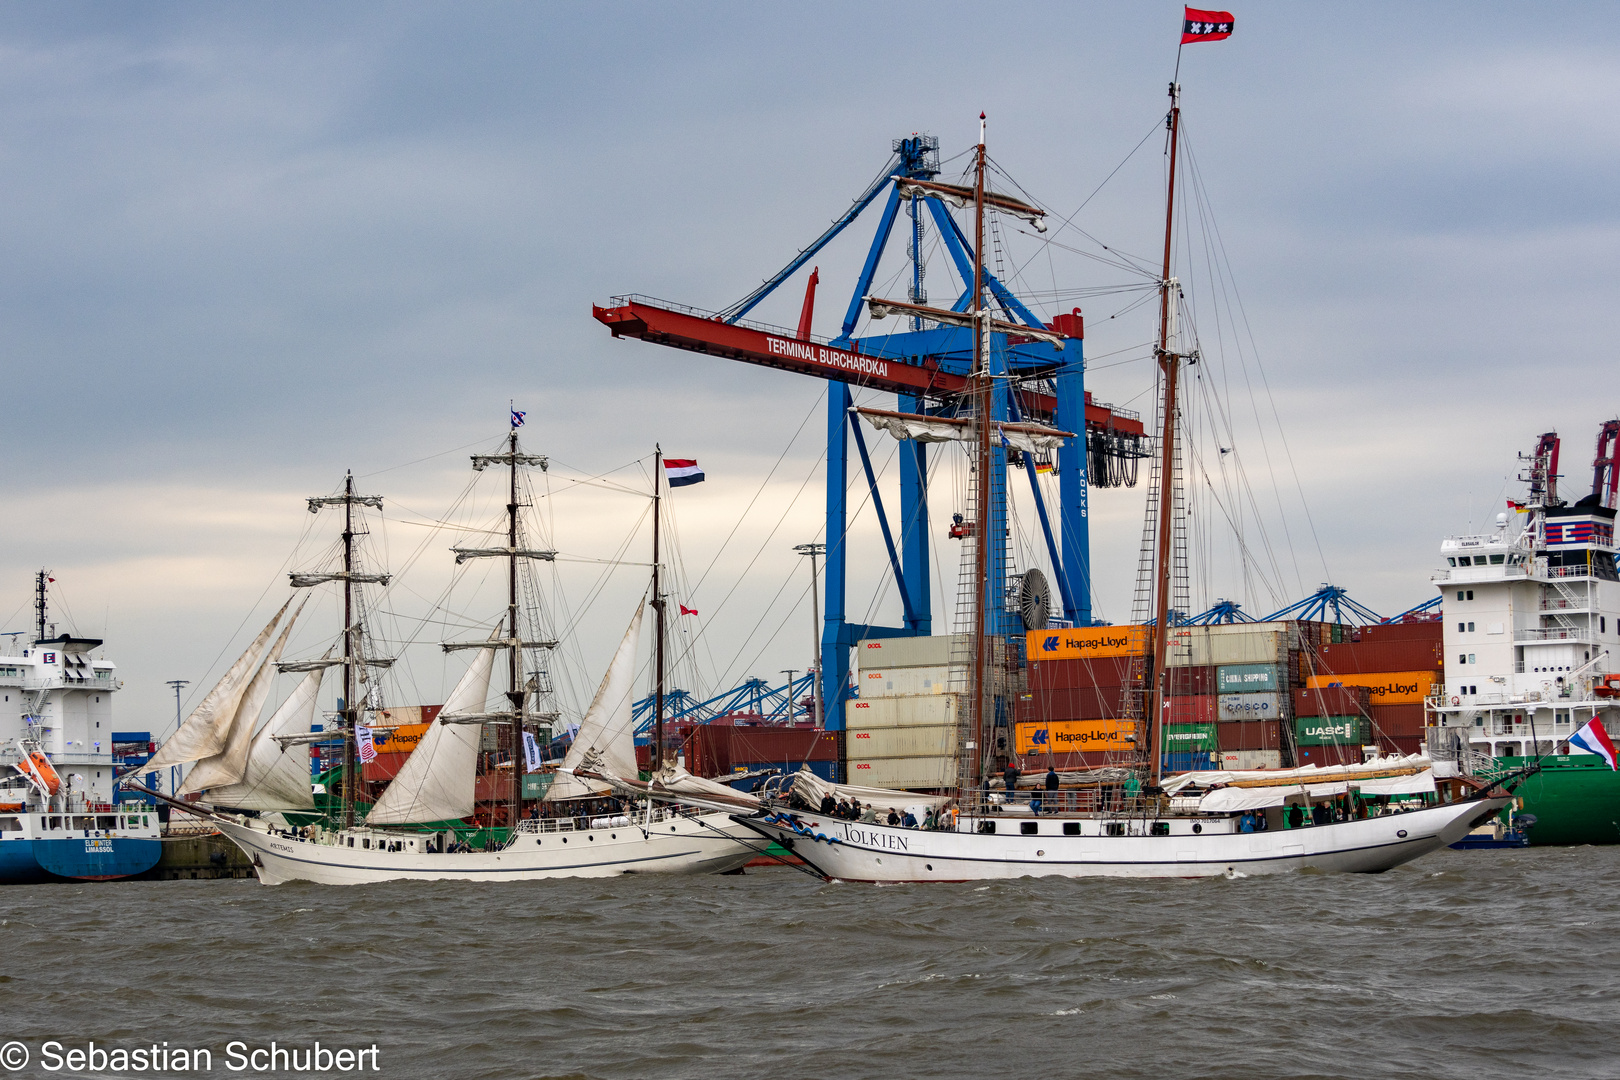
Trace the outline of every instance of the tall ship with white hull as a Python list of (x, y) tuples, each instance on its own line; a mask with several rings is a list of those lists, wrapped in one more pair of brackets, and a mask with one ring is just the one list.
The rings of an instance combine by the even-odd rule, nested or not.
[(1620, 775), (1601, 757), (1570, 744), (1570, 737), (1594, 719), (1611, 733), (1620, 732), (1620, 585), (1614, 536), (1617, 488), (1620, 484), (1620, 420), (1610, 420), (1599, 429), (1591, 490), (1570, 504), (1559, 497), (1560, 438), (1555, 431), (1541, 435), (1525, 462), (1526, 499), (1511, 501), (1489, 532), (1448, 537), (1440, 547), (1445, 566), (1434, 575), (1444, 614), (1445, 682), (1430, 702), (1430, 745), (1436, 757), (1454, 758), (1475, 775), (1496, 776), (1537, 762), (1540, 770), (1520, 785), (1517, 819), (1532, 845), (1620, 844)]
[[(1172, 85), (1168, 125), (1169, 187), (1156, 349), (1159, 419), (1144, 575), (1149, 587), (1151, 617), (1122, 636), (1142, 635), (1146, 646), (1128, 660), (1131, 681), (1111, 722), (1121, 750), (1117, 763), (1060, 777), (1055, 768), (1031, 791), (1012, 770), (996, 777), (1013, 753), (1007, 720), (1014, 689), (1014, 645), (997, 585), (1008, 529), (997, 495), (1013, 453), (1039, 455), (1078, 437), (1078, 433), (1002, 417), (995, 403), (1008, 379), (996, 352), (1018, 336), (1062, 345), (1067, 333), (1059, 327), (1000, 322), (982, 258), (972, 258), (969, 287), (957, 309), (865, 296), (874, 319), (897, 314), (930, 325), (971, 326), (974, 363), (965, 390), (932, 414), (851, 409), (897, 439), (961, 443), (969, 459), (966, 507), (950, 535), (963, 543), (958, 633), (949, 639), (949, 671), (898, 679), (935, 690), (909, 703), (853, 701), (891, 721), (848, 732), (853, 741), (867, 738), (891, 788), (828, 785), (801, 771), (784, 801), (736, 820), (791, 850), (828, 878), (868, 882), (960, 881), (1026, 876), (1193, 877), (1310, 868), (1377, 873), (1448, 845), (1509, 804), (1503, 787), (1461, 780), (1438, 783), (1429, 758), (1416, 754), (1266, 768), (1243, 767), (1176, 772), (1167, 756), (1172, 667), (1186, 635), (1173, 603), (1176, 562), (1186, 563), (1176, 517), (1182, 501), (1180, 375), (1197, 351), (1184, 345), (1177, 328), (1181, 291), (1171, 272), (1180, 87)], [(972, 211), (972, 251), (985, 252), (988, 214), (1007, 214), (1044, 229), (1042, 208), (988, 187), (983, 117), (969, 184), (949, 184), (894, 176), (897, 198), (935, 199)], [(1031, 631), (1047, 628), (1045, 606), (1037, 594), (1025, 614)], [(915, 781), (943, 761), (954, 765), (944, 785)], [(1232, 676), (1260, 675), (1233, 664)], [(1023, 575), (1026, 590), (1040, 575)], [(641, 789), (625, 777), (621, 789)]]
[[(356, 539), (365, 529), (356, 511), (381, 506), (380, 497), (356, 493), (351, 476), (339, 494), (311, 501), (311, 511), (335, 505), (345, 514), (339, 568), (291, 575), (295, 589), (334, 583), (342, 588), (346, 626), (325, 658), (282, 663), (279, 658), (297, 611), (266, 653), (285, 606), (154, 759), (160, 764), (196, 762), (181, 794), (196, 793), (200, 812), (247, 854), (265, 884), (302, 880), (325, 884), (358, 884), (397, 880), (499, 881), (646, 873), (727, 873), (756, 857), (766, 844), (722, 811), (609, 803), (610, 789), (574, 775), (584, 761), (618, 771), (635, 769), (632, 709), (646, 601), (637, 608), (545, 799), (548, 811), (522, 816), (523, 771), (538, 768), (539, 677), (526, 658), (557, 643), (538, 639), (522, 618), (522, 567), (556, 555), (529, 545), (521, 523), (520, 467), (546, 463), (520, 449), (514, 428), (499, 453), (474, 456), (475, 469), (505, 465), (509, 481), (505, 545), (455, 549), (458, 562), (487, 558), (507, 562), (507, 605), (499, 624), (482, 640), (445, 643), (446, 653), (472, 652), (473, 660), (398, 772), (369, 807), (361, 802), (360, 766), (371, 754), (374, 730), (367, 722), (384, 709), (367, 673), (390, 667), (394, 660), (373, 655), (362, 614), (372, 608), (357, 592), (365, 584), (386, 584), (390, 575), (362, 567)], [(496, 779), (505, 781), (500, 839), (483, 851), (470, 850), (458, 826), (474, 813), (485, 729), (500, 748)], [(300, 827), (289, 826), (285, 813), (315, 810), (303, 746), (335, 737), (344, 746), (337, 817)], [(337, 730), (310, 732), (322, 671), (338, 666), (345, 683)], [(270, 677), (277, 670), (306, 672), (304, 680), (268, 722), (258, 718)], [(663, 597), (656, 574), (652, 591), (658, 654), (661, 658)], [(490, 686), (498, 658), (504, 658), (506, 690), (491, 709)]]

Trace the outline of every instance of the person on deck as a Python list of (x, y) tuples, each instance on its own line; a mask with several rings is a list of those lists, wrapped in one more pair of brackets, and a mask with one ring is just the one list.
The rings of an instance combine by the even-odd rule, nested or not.
[(877, 817), (875, 807), (868, 805), (862, 809), (859, 820), (864, 823), (876, 823)]
[(1013, 801), (1014, 794), (1021, 772), (1014, 758), (1009, 760), (1004, 770), (1004, 780), (1007, 796), (1007, 800), (1009, 804)]
[(821, 798), (820, 807), (820, 813), (825, 816), (833, 816), (836, 811), (836, 802), (832, 794), (828, 793)]
[(1060, 778), (1054, 764), (1049, 764), (1044, 784), (1047, 795), (1045, 801), (1056, 810), (1059, 804), (1059, 796)]
[(887, 823), (891, 826), (897, 826), (901, 823), (901, 819), (895, 808), (890, 808), (887, 817)]
[(904, 827), (914, 829), (918, 827), (918, 822), (911, 810), (908, 808), (901, 820), (901, 825)]

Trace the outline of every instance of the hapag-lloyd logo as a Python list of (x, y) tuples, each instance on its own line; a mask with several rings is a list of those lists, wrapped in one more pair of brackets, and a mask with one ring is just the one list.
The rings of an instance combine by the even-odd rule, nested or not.
[(1083, 639), (1065, 638), (1060, 635), (1052, 635), (1045, 638), (1042, 643), (1042, 650), (1046, 652), (1054, 652), (1062, 648), (1077, 650), (1122, 649), (1129, 648), (1132, 642), (1130, 636), (1122, 634), (1118, 636), (1101, 635), (1096, 637)]
[(773, 355), (802, 360), (837, 369), (882, 377), (887, 377), (887, 361), (815, 344), (767, 336), (767, 349)]
[(1369, 687), (1371, 697), (1376, 698), (1388, 695), (1416, 695), (1419, 691), (1419, 686), (1417, 682), (1406, 683), (1399, 681)]

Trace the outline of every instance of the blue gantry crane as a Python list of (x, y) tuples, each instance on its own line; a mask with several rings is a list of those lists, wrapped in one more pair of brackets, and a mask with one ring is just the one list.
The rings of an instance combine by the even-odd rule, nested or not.
[[(953, 417), (966, 408), (972, 359), (972, 328), (909, 317), (903, 329), (855, 333), (883, 257), (904, 214), (910, 303), (926, 303), (929, 278), (923, 244), (931, 228), (954, 275), (952, 312), (970, 310), (976, 252), (944, 201), (924, 195), (907, 181), (930, 181), (940, 173), (939, 140), (916, 133), (893, 141), (891, 158), (875, 179), (821, 235), (746, 297), (719, 311), (705, 311), (637, 295), (621, 296), (592, 312), (615, 335), (828, 379), (825, 599), (820, 653), (827, 728), (841, 728), (852, 646), (865, 638), (932, 634), (926, 444), (911, 440), (900, 447), (898, 516), (892, 520), (880, 495), (869, 448), (852, 406), (854, 386), (894, 393), (898, 412)], [(988, 267), (981, 268), (990, 299), (1009, 329), (992, 334), (993, 419), (999, 422), (1033, 420), (1075, 433), (1054, 455), (1059, 505), (1048, 508), (1031, 454), (1014, 463), (1027, 474), (1066, 622), (1091, 625), (1088, 501), (1090, 487), (1135, 483), (1135, 463), (1146, 454), (1146, 436), (1139, 415), (1092, 402), (1084, 389), (1083, 318), (1078, 308), (1043, 323)], [(836, 335), (826, 339), (811, 332), (818, 271), (811, 267), (797, 331), (751, 322), (747, 316), (872, 206), (883, 207)], [(900, 626), (870, 625), (850, 619), (847, 598), (850, 445), (863, 473), (904, 613)], [(1007, 449), (997, 449), (983, 510), (992, 576), (988, 596), (1007, 597)], [(998, 603), (985, 612), (992, 633), (1017, 633), (1019, 615)], [(1020, 335), (1016, 327), (1058, 332), (1061, 345)]]

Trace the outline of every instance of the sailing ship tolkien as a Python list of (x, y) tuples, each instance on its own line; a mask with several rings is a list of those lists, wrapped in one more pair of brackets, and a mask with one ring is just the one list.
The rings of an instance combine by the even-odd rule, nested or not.
[[(951, 533), (964, 542), (966, 631), (951, 647), (951, 685), (961, 687), (954, 790), (940, 797), (905, 790), (829, 785), (801, 771), (786, 804), (735, 813), (736, 820), (792, 851), (828, 879), (874, 882), (955, 881), (1032, 876), (1184, 877), (1278, 872), (1301, 867), (1358, 872), (1380, 872), (1453, 843), (1508, 804), (1515, 776), (1487, 786), (1437, 782), (1431, 760), (1419, 754), (1319, 767), (1224, 770), (1163, 775), (1170, 648), (1175, 629), (1171, 602), (1180, 417), (1178, 382), (1183, 365), (1196, 357), (1180, 343), (1177, 321), (1180, 288), (1171, 273), (1181, 88), (1172, 82), (1163, 270), (1157, 283), (1160, 304), (1156, 348), (1160, 393), (1155, 488), (1150, 494), (1152, 611), (1138, 673), (1130, 761), (1080, 777), (1081, 791), (1055, 791), (1026, 803), (991, 777), (1007, 741), (1004, 724), (1007, 644), (993, 617), (999, 604), (988, 555), (997, 523), (986, 513), (1001, 448), (1076, 438), (1075, 433), (995, 420), (992, 334), (1064, 338), (1059, 330), (1002, 323), (993, 318), (982, 256), (974, 256), (971, 302), (965, 312), (868, 296), (873, 318), (899, 314), (944, 325), (972, 325), (974, 362), (968, 389), (955, 404), (957, 418), (861, 410), (874, 425), (901, 439), (960, 440), (972, 449), (968, 503), (983, 518)], [(987, 213), (1006, 213), (1038, 224), (1042, 209), (987, 189), (983, 114), (971, 186), (894, 177), (901, 197), (936, 198), (973, 211), (976, 252), (985, 251)], [(841, 799), (884, 808), (931, 810), (927, 828), (904, 827), (893, 810), (886, 819), (853, 821), (825, 809)], [(648, 790), (624, 776), (612, 778), (623, 792)]]

